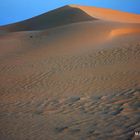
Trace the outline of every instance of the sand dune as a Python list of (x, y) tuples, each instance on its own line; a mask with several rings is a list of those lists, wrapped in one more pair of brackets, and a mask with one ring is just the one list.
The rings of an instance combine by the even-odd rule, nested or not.
[(0, 140), (114, 140), (126, 140), (130, 139), (134, 140), (138, 140), (140, 137), (134, 134), (140, 131), (140, 45), (140, 26), (138, 16), (126, 13), (123, 20), (119, 14), (123, 12), (113, 11), (116, 15), (112, 17), (110, 13), (105, 14), (103, 11), (108, 9), (96, 10), (96, 8), (70, 5), (65, 7), (60, 8), (45, 14), (25, 21), (0, 28), (2, 31), (0, 35)]
[(69, 6), (64, 6), (64, 7), (48, 12), (36, 17), (34, 17), (30, 19), (17, 23), (1, 27), (0, 30), (13, 31), (23, 31), (34, 30), (38, 30), (52, 28), (57, 26), (61, 26), (77, 22), (83, 21), (94, 20), (94, 18), (90, 16), (80, 9), (78, 8), (73, 8)]
[(84, 11), (89, 15), (95, 18), (103, 19), (106, 20), (118, 22), (133, 23), (140, 23), (140, 15), (136, 14), (133, 14), (125, 12), (117, 11), (118, 10), (107, 9), (94, 7), (86, 6), (70, 5), (70, 6), (74, 8), (78, 8)]
[(21, 22), (5, 26), (1, 27), (0, 26), (0, 30), (9, 31), (13, 31), (11, 32), (18, 31), (23, 31), (36, 30), (47, 29), (65, 25), (82, 21), (88, 21), (100, 19), (101, 20), (106, 20), (118, 22), (131, 23), (140, 23), (140, 15), (132, 14), (119, 11), (117, 11), (109, 9), (100, 8), (84, 6), (73, 5), (69, 5), (63, 7), (38, 16), (32, 18)]

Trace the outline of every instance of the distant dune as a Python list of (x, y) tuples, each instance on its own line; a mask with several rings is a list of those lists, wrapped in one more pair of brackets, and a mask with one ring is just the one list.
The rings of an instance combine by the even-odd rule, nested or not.
[(94, 20), (94, 18), (90, 16), (86, 13), (80, 9), (78, 8), (74, 8), (69, 6), (65, 6), (61, 8), (59, 8), (57, 9), (41, 15), (39, 16), (34, 17), (30, 19), (17, 23), (5, 26), (1, 28), (0, 29), (0, 30), (15, 31), (19, 31), (38, 30), (51, 28), (59, 26), (61, 26), (69, 24), (76, 22), (85, 21)]
[(133, 14), (107, 9), (83, 6), (69, 5), (54, 10), (39, 16), (17, 23), (0, 27), (0, 140), (130, 140), (139, 140), (139, 136), (135, 135), (135, 132), (140, 132), (140, 15)]
[(24, 31), (39, 30), (52, 28), (65, 25), (82, 21), (88, 21), (100, 19), (101, 20), (105, 20), (118, 22), (131, 23), (140, 23), (140, 15), (132, 14), (119, 11), (117, 11), (109, 9), (100, 8), (84, 6), (72, 5), (67, 5), (69, 6), (65, 6), (41, 15), (39, 16), (34, 17), (30, 19), (13, 24), (8, 25), (1, 27), (0, 26), (0, 30), (10, 31), (14, 32), (15, 31)]

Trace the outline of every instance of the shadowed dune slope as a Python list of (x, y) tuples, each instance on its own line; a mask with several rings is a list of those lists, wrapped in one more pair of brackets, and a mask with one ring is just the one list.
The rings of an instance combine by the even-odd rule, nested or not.
[(23, 21), (13, 24), (8, 25), (6, 26), (0, 27), (0, 30), (11, 31), (24, 31), (39, 30), (51, 28), (58, 26), (61, 26), (77, 22), (83, 21), (87, 21), (94, 20), (94, 18), (90, 16), (82, 10), (78, 8), (74, 8), (69, 6), (66, 6), (62, 7), (52, 11), (46, 13), (32, 18), (27, 20)]

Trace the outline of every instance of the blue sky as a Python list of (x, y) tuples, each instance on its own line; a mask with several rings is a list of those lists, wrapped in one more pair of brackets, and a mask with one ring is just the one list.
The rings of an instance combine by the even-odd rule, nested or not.
[(100, 7), (110, 8), (133, 13), (140, 14), (140, 0), (0, 0), (0, 25), (3, 25), (12, 23), (27, 19), (32, 17), (46, 12), (53, 9), (69, 4), (76, 4), (93, 6)]

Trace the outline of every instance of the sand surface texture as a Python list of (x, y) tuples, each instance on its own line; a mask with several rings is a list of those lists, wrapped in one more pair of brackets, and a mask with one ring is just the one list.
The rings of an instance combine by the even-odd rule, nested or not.
[(136, 136), (134, 132), (140, 132), (140, 15), (136, 15), (122, 12), (105, 9), (100, 9), (96, 10), (96, 8), (71, 5), (63, 7), (42, 15), (22, 22), (0, 27), (0, 140), (139, 140), (140, 136)]

